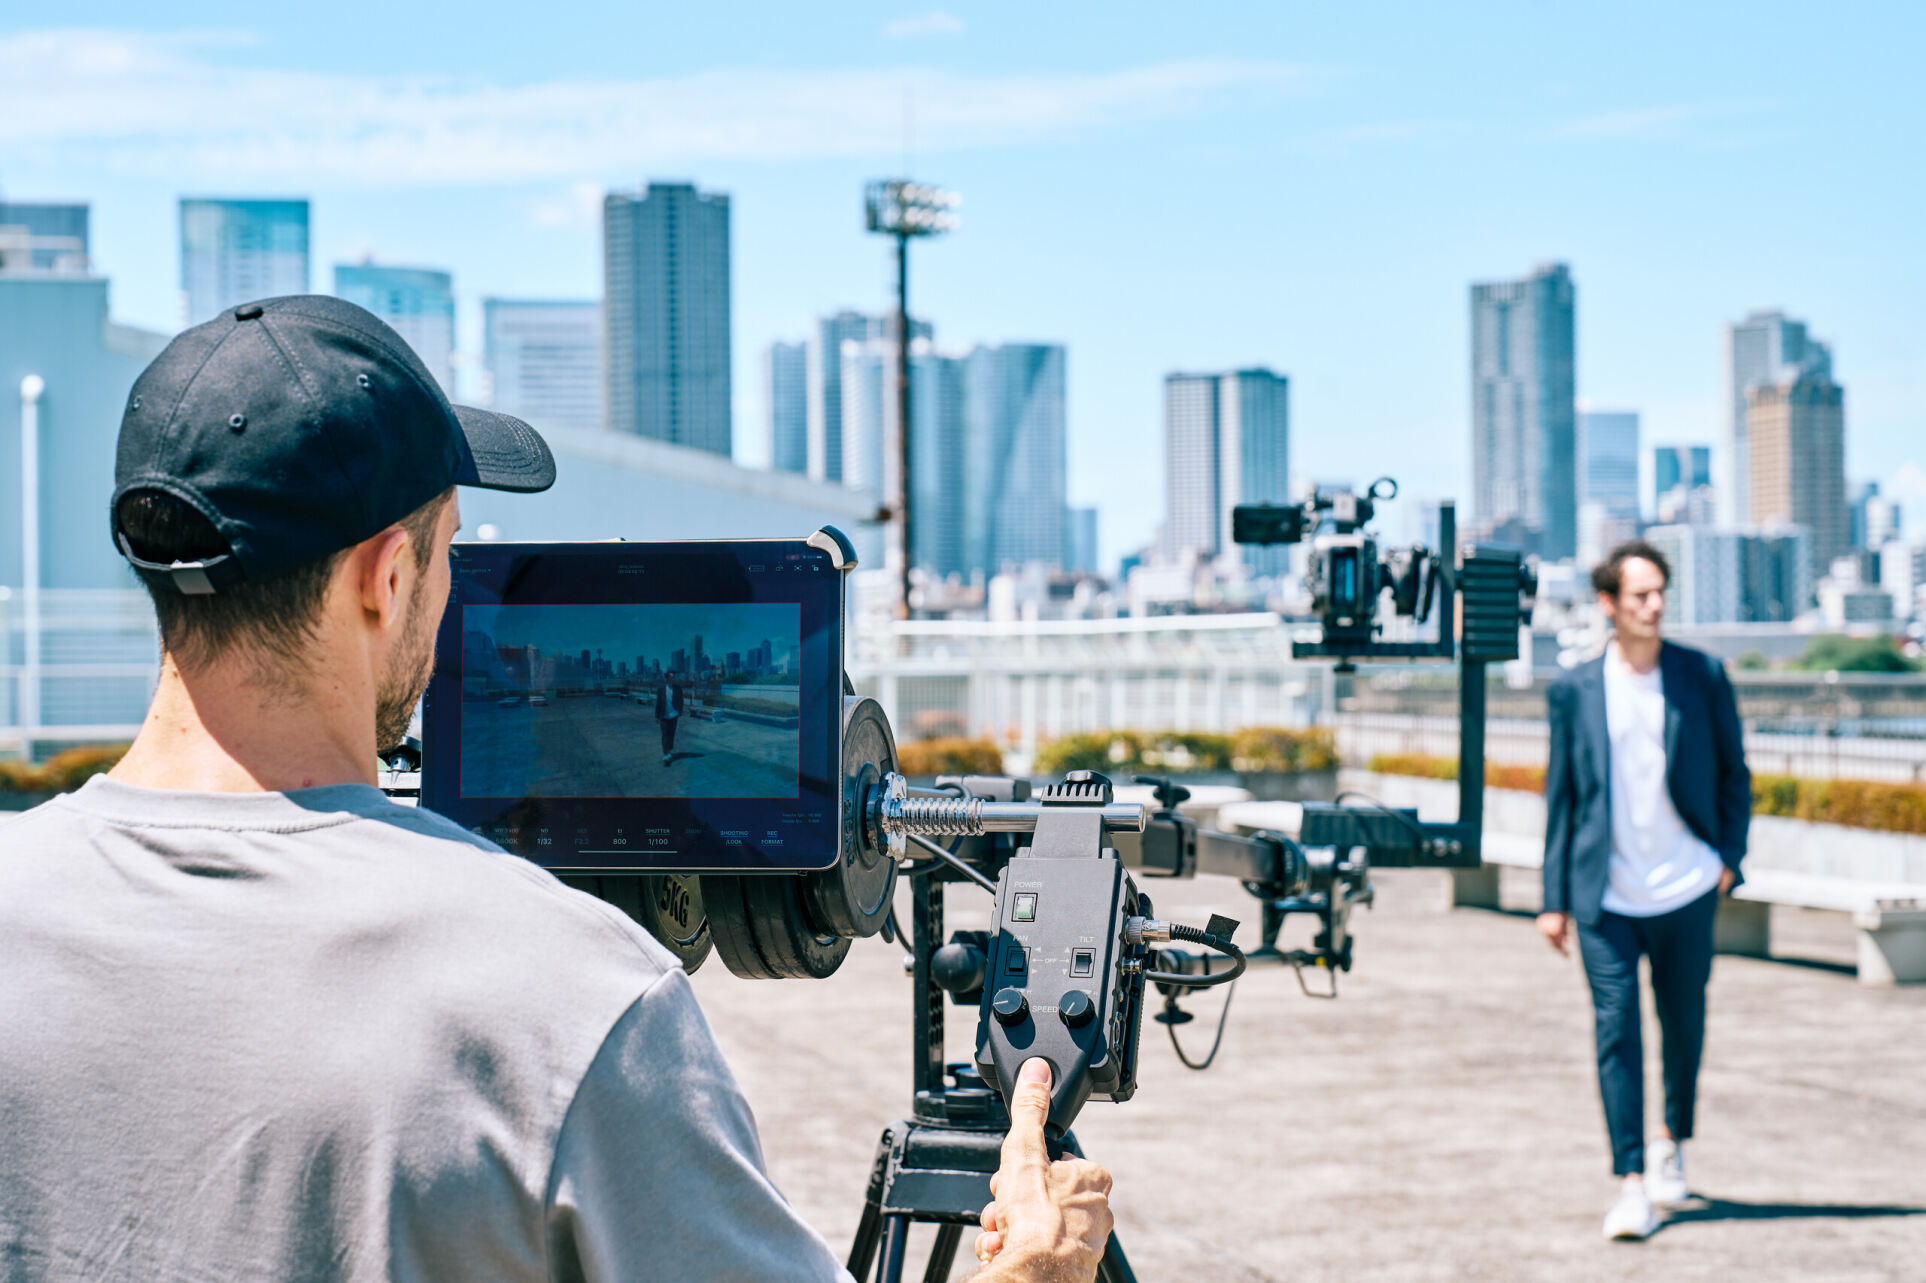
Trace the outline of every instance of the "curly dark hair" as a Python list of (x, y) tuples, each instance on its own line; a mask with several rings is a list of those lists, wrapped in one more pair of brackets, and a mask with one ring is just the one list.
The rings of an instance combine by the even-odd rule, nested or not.
[(1630, 558), (1644, 559), (1657, 567), (1668, 586), (1671, 574), (1668, 560), (1655, 546), (1643, 540), (1635, 540), (1620, 545), (1613, 549), (1605, 561), (1596, 566), (1592, 573), (1592, 582), (1596, 592), (1616, 599), (1621, 592), (1623, 563)]

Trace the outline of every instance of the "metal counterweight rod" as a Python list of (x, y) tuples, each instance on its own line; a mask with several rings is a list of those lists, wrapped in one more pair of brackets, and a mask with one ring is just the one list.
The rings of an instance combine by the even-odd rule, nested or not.
[[(887, 836), (975, 836), (992, 833), (1034, 831), (1045, 804), (1034, 802), (994, 802), (976, 798), (936, 797), (907, 797), (891, 776), (891, 783), (875, 801), (879, 829)], [(1087, 809), (1101, 811), (1105, 831), (1142, 833), (1147, 823), (1147, 808), (1140, 803), (1111, 803)]]

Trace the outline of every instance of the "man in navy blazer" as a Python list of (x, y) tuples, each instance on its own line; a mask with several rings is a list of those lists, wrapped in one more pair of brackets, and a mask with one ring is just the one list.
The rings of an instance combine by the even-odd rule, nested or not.
[[(1575, 929), (1594, 1004), (1599, 1080), (1620, 1194), (1604, 1221), (1607, 1238), (1643, 1239), (1658, 1227), (1654, 1209), (1687, 1199), (1681, 1144), (1692, 1135), (1717, 898), (1739, 884), (1752, 803), (1734, 692), (1719, 660), (1660, 637), (1670, 567), (1656, 548), (1638, 541), (1618, 547), (1592, 574), (1600, 605), (1614, 625), (1606, 654), (1563, 675), (1547, 692), (1550, 753), (1546, 781), (1547, 823), (1539, 929), (1562, 955)], [(1666, 1123), (1648, 1148), (1644, 1141), (1644, 1078), (1638, 978), (1640, 956), (1648, 957), (1661, 1034)]]

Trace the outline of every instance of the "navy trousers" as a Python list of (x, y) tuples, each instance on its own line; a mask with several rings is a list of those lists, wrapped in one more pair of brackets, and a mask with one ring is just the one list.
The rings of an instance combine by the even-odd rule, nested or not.
[(1644, 1075), (1638, 959), (1648, 956), (1660, 1031), (1666, 1126), (1680, 1142), (1693, 1135), (1696, 1082), (1701, 1057), (1718, 893), (1713, 891), (1671, 912), (1651, 917), (1627, 917), (1607, 911), (1595, 927), (1578, 926), (1580, 951), (1593, 997), (1599, 1080), (1615, 1175), (1644, 1172)]

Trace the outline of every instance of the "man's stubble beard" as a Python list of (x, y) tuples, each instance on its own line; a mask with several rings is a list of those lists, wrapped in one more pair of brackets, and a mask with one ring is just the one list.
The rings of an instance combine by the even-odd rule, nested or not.
[(432, 675), (434, 660), (434, 632), (428, 625), (428, 593), (418, 593), (411, 605), (401, 640), (378, 686), (376, 717), (377, 752), (384, 753), (402, 743), (406, 736), (415, 709), (422, 697)]

